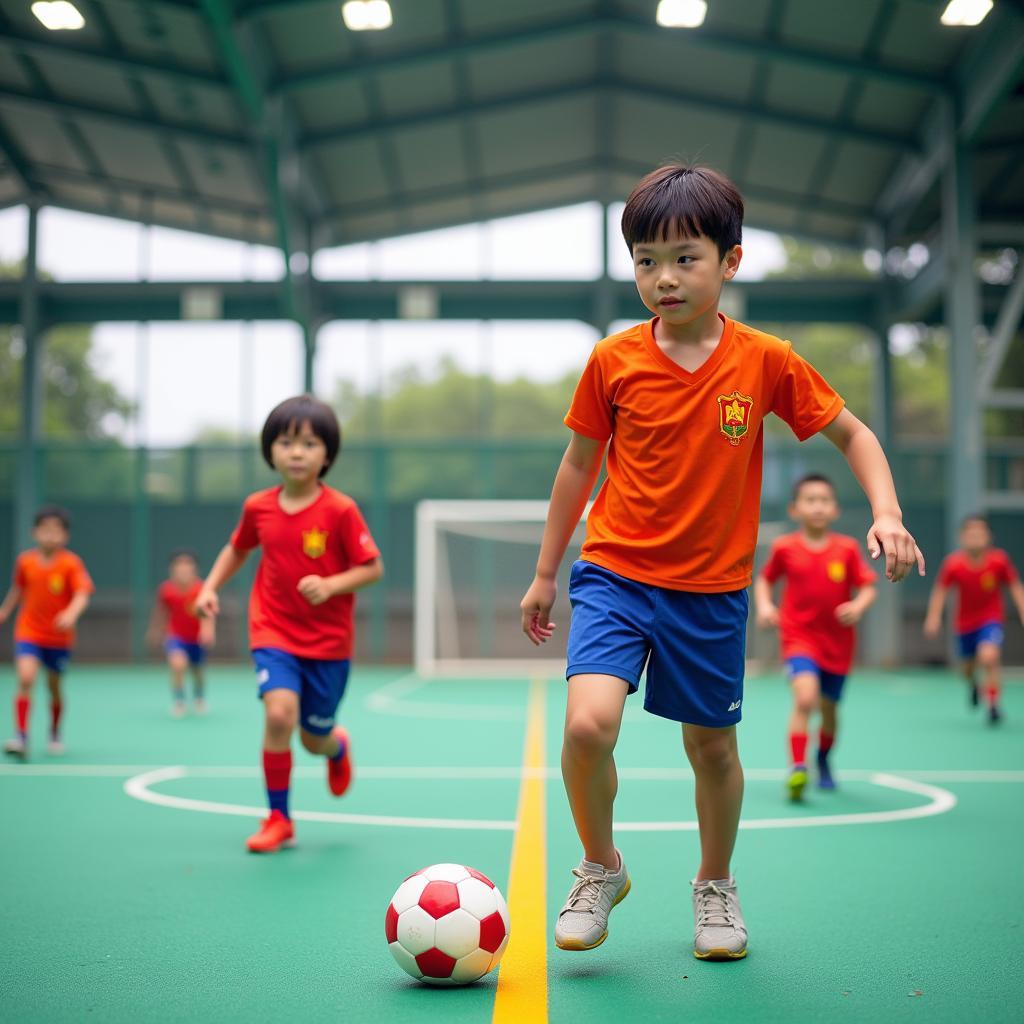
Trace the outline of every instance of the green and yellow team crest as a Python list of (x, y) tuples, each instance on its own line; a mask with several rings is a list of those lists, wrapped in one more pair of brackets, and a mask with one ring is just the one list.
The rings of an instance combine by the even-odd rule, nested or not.
[(752, 411), (753, 401), (750, 396), (746, 396), (734, 390), (729, 396), (718, 396), (717, 400), (719, 409), (720, 429), (732, 445), (738, 446), (742, 437), (748, 433), (750, 416)]

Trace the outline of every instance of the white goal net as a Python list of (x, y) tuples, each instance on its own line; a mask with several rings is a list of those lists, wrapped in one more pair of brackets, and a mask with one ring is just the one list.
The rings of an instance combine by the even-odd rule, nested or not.
[[(496, 500), (429, 500), (418, 503), (416, 512), (414, 625), (415, 670), (423, 677), (460, 675), (509, 677), (560, 676), (564, 671), (570, 609), (567, 593), (569, 572), (585, 536), (585, 521), (578, 525), (559, 571), (557, 600), (550, 618), (558, 625), (553, 637), (538, 649), (521, 633), (520, 601), (533, 577), (548, 508), (548, 501)], [(782, 531), (783, 524), (764, 523), (759, 538), (758, 567), (762, 563), (771, 542)], [(751, 657), (763, 656), (766, 638), (757, 638), (752, 623), (748, 633), (748, 652)]]

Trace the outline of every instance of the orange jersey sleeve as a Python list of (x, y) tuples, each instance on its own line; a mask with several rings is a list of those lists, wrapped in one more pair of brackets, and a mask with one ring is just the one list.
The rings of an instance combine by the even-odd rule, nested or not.
[(44, 560), (37, 551), (26, 552), (19, 556), (15, 566), (14, 581), (21, 591), (21, 608), (15, 624), (15, 639), (45, 647), (71, 648), (76, 640), (75, 631), (60, 631), (55, 624), (55, 617), (68, 606), (76, 593), (93, 593), (94, 585), (81, 559), (71, 551), (63, 550)]

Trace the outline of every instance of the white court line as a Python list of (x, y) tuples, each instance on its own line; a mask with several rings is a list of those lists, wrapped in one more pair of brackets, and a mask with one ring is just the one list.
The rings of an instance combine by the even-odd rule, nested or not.
[[(870, 784), (926, 797), (928, 804), (904, 809), (846, 814), (741, 820), (739, 828), (747, 830), (876, 824), (881, 824), (932, 816), (948, 812), (957, 805), (957, 798), (947, 790), (921, 782), (881, 772), (863, 772), (858, 775)], [(160, 806), (190, 811), (252, 817), (264, 817), (266, 808), (194, 799), (154, 792), (151, 787), (165, 782), (204, 777), (199, 769), (182, 766), (169, 766), (148, 771), (127, 779), (123, 787), (126, 794), (136, 799)], [(292, 815), (295, 819), (355, 825), (435, 829), (512, 831), (516, 822), (484, 819), (459, 819), (350, 814), (330, 812), (296, 811)], [(697, 830), (697, 821), (656, 821), (652, 822), (623, 822), (616, 825), (616, 831), (656, 832)], [(222, 766), (210, 771), (210, 777), (230, 777), (226, 773), (240, 771), (229, 766)], [(782, 775), (772, 769), (771, 779), (778, 779)], [(542, 775), (550, 777), (551, 768), (545, 768)], [(253, 769), (248, 769), (251, 778), (259, 773)], [(468, 777), (481, 778), (478, 771)], [(846, 777), (855, 778), (851, 771)]]

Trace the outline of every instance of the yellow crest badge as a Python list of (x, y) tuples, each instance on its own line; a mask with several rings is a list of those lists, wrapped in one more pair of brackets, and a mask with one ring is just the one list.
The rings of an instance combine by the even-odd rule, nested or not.
[(984, 572), (980, 579), (980, 584), (982, 589), (987, 592), (994, 590), (996, 586), (996, 581), (994, 575), (990, 572)]
[(842, 583), (846, 578), (846, 567), (844, 563), (839, 561), (830, 561), (827, 565), (827, 574), (830, 580), (835, 583)]
[(52, 594), (57, 595), (61, 594), (64, 590), (65, 586), (65, 580), (62, 575), (54, 574), (49, 576), (48, 581), (48, 588)]
[(727, 438), (732, 445), (738, 446), (742, 437), (748, 433), (750, 416), (754, 402), (750, 396), (745, 396), (734, 390), (729, 396), (718, 396), (717, 400), (719, 409), (720, 430)]
[(319, 558), (325, 553), (326, 549), (327, 532), (314, 527), (312, 530), (302, 532), (304, 554), (312, 558)]

